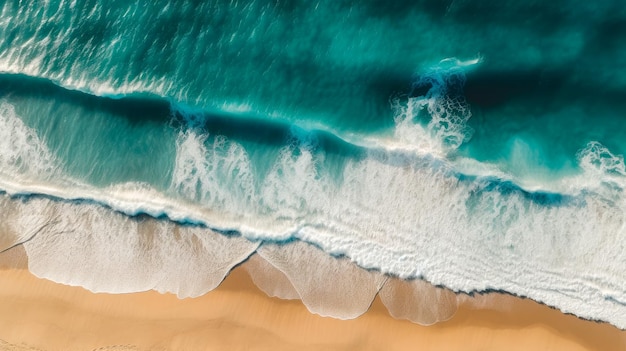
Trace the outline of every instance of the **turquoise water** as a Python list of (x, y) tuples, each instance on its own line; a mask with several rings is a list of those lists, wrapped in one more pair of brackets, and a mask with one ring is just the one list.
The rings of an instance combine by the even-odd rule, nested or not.
[[(615, 70), (626, 58), (619, 41), (621, 7), (609, 2), (591, 5), (565, 2), (555, 5), (455, 2), (414, 2), (387, 4), (383, 2), (306, 2), (270, 3), (188, 2), (178, 3), (156, 2), (150, 5), (122, 2), (48, 2), (26, 6), (11, 0), (4, 4), (1, 49), (4, 69), (46, 78), (61, 85), (101, 95), (122, 95), (147, 92), (213, 113), (227, 111), (294, 123), (307, 129), (325, 129), (340, 133), (385, 133), (394, 127), (389, 98), (410, 93), (415, 77), (426, 73), (442, 59), (453, 57), (463, 60), (483, 59), (467, 78), (466, 95), (474, 116), (468, 123), (477, 133), (464, 149), (466, 155), (482, 160), (501, 161), (512, 155), (516, 137), (538, 148), (542, 156), (530, 163), (552, 169), (575, 167), (574, 153), (591, 140), (601, 141), (617, 153), (623, 153), (621, 120), (625, 111), (620, 99), (626, 80)], [(568, 132), (561, 130), (566, 123)]]
[[(626, 62), (626, 49), (621, 43), (626, 10), (616, 2), (584, 3), (580, 2), (424, 1), (399, 2), (375, 1), (155, 1), (150, 3), (121, 1), (5, 1), (0, 12), (0, 188), (9, 198), (30, 207), (48, 198), (50, 210), (25, 210), (49, 217), (80, 218), (63, 224), (72, 248), (85, 239), (96, 253), (99, 246), (116, 247), (136, 261), (145, 247), (132, 241), (136, 216), (148, 215), (167, 228), (160, 236), (166, 241), (174, 222), (212, 229), (252, 245), (233, 253), (232, 266), (246, 257), (241, 254), (273, 243), (308, 242), (335, 257), (346, 257), (360, 266), (404, 278), (422, 278), (458, 291), (494, 289), (530, 297), (584, 317), (626, 326), (626, 256), (623, 249), (625, 211), (626, 75), (619, 70)], [(46, 235), (40, 234), (41, 243), (25, 244), (36, 275), (112, 292), (140, 290), (135, 285), (86, 280), (72, 263), (49, 258), (44, 249)], [(29, 220), (14, 219), (15, 231), (29, 231)], [(84, 264), (106, 270), (107, 262)], [(158, 291), (178, 291), (153, 283)], [(314, 267), (301, 269), (306, 277)]]

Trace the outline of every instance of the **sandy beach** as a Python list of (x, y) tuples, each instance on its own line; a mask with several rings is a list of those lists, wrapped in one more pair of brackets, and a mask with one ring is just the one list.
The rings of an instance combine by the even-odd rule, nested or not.
[[(23, 251), (18, 247), (0, 255), (0, 350), (7, 350), (204, 350), (433, 350), (493, 351), (498, 350), (587, 350), (618, 351), (626, 349), (626, 332), (607, 324), (582, 320), (529, 300), (496, 293), (469, 298), (451, 320), (427, 327), (391, 318), (378, 296), (369, 311), (357, 319), (344, 321), (311, 314), (299, 300), (282, 300), (268, 297), (253, 284), (247, 272), (240, 267), (236, 268), (217, 289), (201, 297), (181, 300), (171, 294), (160, 294), (153, 291), (129, 294), (96, 294), (79, 287), (72, 287), (37, 278), (27, 271)], [(506, 306), (506, 308), (476, 308), (476, 306)]]
[(154, 0), (1, 0), (0, 6), (0, 350), (57, 351), (336, 350), (349, 351), (626, 351), (626, 70), (626, 3), (616, 1), (292, 0)]

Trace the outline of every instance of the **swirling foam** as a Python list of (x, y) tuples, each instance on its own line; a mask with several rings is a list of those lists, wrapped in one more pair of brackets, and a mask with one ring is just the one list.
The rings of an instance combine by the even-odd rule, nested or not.
[[(308, 132), (294, 128), (292, 139), (280, 149), (266, 175), (259, 179), (244, 146), (220, 136), (209, 138), (201, 129), (191, 128), (179, 132), (172, 184), (173, 195), (162, 194), (147, 186), (126, 183), (100, 190), (80, 183), (71, 190), (59, 183), (41, 179), (39, 183), (2, 179), (2, 186), (13, 194), (40, 193), (59, 199), (29, 199), (30, 212), (39, 214), (36, 220), (17, 221), (12, 232), (28, 233), (44, 230), (25, 243), (32, 272), (57, 281), (87, 286), (95, 291), (121, 292), (151, 289), (174, 292), (182, 296), (195, 296), (213, 288), (233, 266), (252, 253), (260, 241), (302, 240), (316, 245), (332, 255), (343, 256), (363, 267), (405, 278), (421, 277), (459, 291), (498, 289), (529, 297), (583, 317), (606, 320), (622, 328), (625, 324), (626, 300), (623, 269), (626, 259), (618, 238), (623, 235), (624, 211), (602, 193), (588, 189), (573, 196), (534, 194), (497, 179), (459, 176), (445, 159), (403, 151), (380, 148), (365, 149), (363, 157), (346, 157), (338, 179), (324, 165), (324, 152)], [(340, 309), (341, 300), (318, 303), (307, 276), (316, 276), (317, 264), (310, 273), (284, 266), (287, 262), (320, 258), (320, 250), (291, 255), (287, 244), (275, 252), (264, 245), (257, 252), (286, 275), (311, 311), (350, 319), (363, 311), (382, 284), (375, 276), (363, 296)], [(98, 202), (130, 215), (145, 213), (243, 235), (217, 246), (235, 250), (217, 258), (208, 249), (213, 245), (210, 230), (192, 229), (183, 235), (166, 222), (150, 220), (148, 225), (114, 212), (103, 214)], [(588, 152), (581, 152), (581, 162), (589, 158), (590, 170), (620, 170), (620, 158), (594, 144)], [(418, 319), (426, 324), (448, 317), (448, 307), (432, 315), (415, 311), (397, 316)], [(191, 266), (188, 275), (198, 278), (198, 285), (178, 282), (173, 272)], [(81, 253), (80, 246), (89, 248), (90, 255), (79, 265), (62, 252)], [(201, 277), (212, 264), (220, 268), (208, 282)], [(186, 260), (171, 262), (171, 257), (183, 257), (187, 251), (201, 253)], [(151, 248), (155, 242), (176, 246), (174, 251)], [(106, 269), (106, 262), (112, 258), (125, 264)], [(24, 139), (31, 145), (44, 145), (37, 137)], [(328, 286), (328, 296), (342, 296)], [(20, 237), (5, 245), (12, 245), (29, 238)], [(13, 122), (18, 130), (36, 135)], [(231, 186), (243, 191), (226, 192)], [(316, 288), (325, 283), (318, 278)]]

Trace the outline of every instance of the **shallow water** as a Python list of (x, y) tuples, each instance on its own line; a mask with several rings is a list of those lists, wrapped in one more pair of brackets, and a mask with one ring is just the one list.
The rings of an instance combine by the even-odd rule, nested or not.
[[(308, 243), (341, 262), (350, 261), (373, 271), (409, 279), (420, 278), (458, 291), (499, 290), (529, 297), (573, 314), (626, 327), (626, 258), (623, 241), (626, 136), (624, 94), (626, 79), (617, 69), (626, 58), (626, 50), (618, 43), (626, 14), (620, 5), (560, 2), (551, 5), (469, 1), (388, 3), (380, 1), (351, 2), (155, 2), (149, 5), (128, 2), (58, 1), (24, 3), (10, 1), (3, 3), (0, 24), (0, 150), (0, 182), (7, 226), (3, 247), (25, 241), (31, 271), (40, 276), (98, 291), (123, 292), (152, 289), (188, 296), (201, 294), (215, 287), (231, 267), (255, 252), (285, 274), (303, 299), (314, 296), (319, 274), (355, 277), (330, 264), (300, 267), (296, 261), (320, 252), (292, 249)], [(314, 312), (346, 318), (356, 316), (381, 286), (379, 279), (359, 286), (369, 286), (358, 305), (308, 303)], [(188, 263), (193, 272), (181, 276), (164, 274)], [(120, 266), (109, 266), (108, 258), (115, 257)]]

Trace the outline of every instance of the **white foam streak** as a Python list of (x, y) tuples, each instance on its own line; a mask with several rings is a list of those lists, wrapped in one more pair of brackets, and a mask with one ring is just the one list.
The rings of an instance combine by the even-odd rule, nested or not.
[(611, 152), (603, 145), (595, 140), (587, 144), (586, 147), (579, 152), (578, 156), (581, 168), (590, 175), (601, 176), (611, 176), (617, 179), (625, 179), (622, 177), (626, 176), (626, 168), (624, 162), (624, 157), (621, 155), (615, 155)]
[(27, 127), (17, 115), (13, 106), (4, 101), (0, 101), (0, 151), (0, 166), (1, 164), (0, 174), (25, 177), (35, 174), (46, 177), (50, 177), (56, 173), (55, 161), (53, 156), (42, 141), (40, 141), (36, 133)]
[(172, 180), (172, 187), (180, 192), (190, 199), (204, 204), (208, 207), (215, 209), (234, 209), (238, 207), (250, 207), (250, 203), (254, 201), (254, 179), (250, 167), (250, 162), (244, 149), (238, 144), (229, 142), (225, 137), (219, 136), (215, 138), (210, 146), (206, 146), (208, 135), (191, 131), (181, 132), (177, 140), (177, 153)]
[[(351, 318), (363, 312), (381, 285), (381, 273), (390, 273), (403, 278), (417, 277), (461, 291), (499, 289), (534, 299), (584, 317), (608, 321), (626, 329), (626, 257), (624, 243), (626, 213), (621, 194), (624, 160), (595, 142), (579, 153), (583, 170), (593, 175), (594, 181), (610, 179), (615, 187), (579, 188), (577, 198), (543, 201), (506, 184), (488, 179), (460, 180), (448, 160), (379, 148), (367, 148), (365, 157), (345, 160), (340, 179), (335, 179), (324, 169), (315, 139), (301, 130), (293, 129), (294, 138), (280, 151), (263, 180), (255, 178), (256, 173), (243, 146), (219, 136), (211, 138), (192, 128), (179, 134), (171, 188), (179, 194), (164, 194), (144, 184), (127, 183), (100, 189), (66, 178), (46, 179), (45, 173), (61, 172), (43, 142), (21, 122), (9, 106), (3, 105), (0, 121), (11, 143), (2, 145), (0, 185), (8, 194), (42, 194), (66, 201), (54, 201), (41, 197), (29, 200), (31, 215), (14, 222), (15, 232), (27, 233), (49, 223), (44, 232), (25, 244), (34, 273), (65, 283), (84, 285), (96, 291), (118, 292), (151, 289), (175, 292), (182, 296), (194, 296), (216, 285), (237, 260), (241, 261), (257, 247), (248, 240), (275, 240), (298, 239), (315, 244), (325, 252), (299, 242), (276, 249), (264, 244), (258, 253), (287, 277), (308, 307), (316, 313)], [(145, 214), (204, 225), (217, 230), (236, 231), (245, 237), (216, 244), (204, 240), (206, 229), (180, 234), (167, 221), (145, 224), (94, 204), (98, 202), (129, 215)], [(185, 270), (202, 284), (189, 286), (175, 280), (175, 270)], [(398, 316), (431, 321), (447, 313), (424, 316), (419, 310)], [(201, 276), (207, 266), (219, 268), (208, 281)], [(332, 286), (320, 268), (333, 273), (340, 285)], [(350, 262), (381, 272), (354, 271)], [(214, 246), (229, 253), (215, 258), (209, 248)], [(11, 237), (4, 244), (4, 248), (27, 237)], [(185, 259), (186, 252), (199, 252), (198, 256)], [(358, 298), (346, 302), (346, 291)], [(112, 258), (117, 261), (111, 268), (105, 267)], [(332, 259), (327, 253), (350, 258)], [(75, 256), (82, 258), (77, 266)]]
[[(605, 198), (590, 193), (579, 202), (559, 204), (540, 204), (528, 199), (522, 192), (489, 190), (482, 181), (460, 181), (438, 160), (373, 149), (365, 159), (347, 161), (340, 182), (332, 182), (329, 175), (324, 173), (311, 149), (314, 142), (301, 137), (283, 149), (259, 190), (260, 200), (251, 202), (247, 192), (228, 194), (208, 191), (216, 186), (229, 189), (240, 183), (218, 183), (234, 179), (230, 170), (251, 168), (250, 162), (235, 143), (218, 138), (212, 144), (192, 133), (180, 135), (178, 153), (190, 153), (179, 156), (177, 189), (190, 198), (210, 200), (206, 203), (168, 197), (140, 184), (129, 184), (98, 190), (84, 186), (72, 188), (1, 178), (2, 186), (10, 193), (39, 193), (69, 200), (86, 199), (102, 203), (127, 214), (147, 213), (155, 217), (166, 215), (172, 220), (205, 224), (213, 228), (238, 231), (249, 239), (281, 240), (295, 237), (316, 244), (328, 253), (347, 256), (362, 267), (373, 268), (405, 278), (422, 276), (429, 281), (463, 291), (498, 289), (529, 297), (583, 317), (607, 320), (618, 326), (626, 326), (626, 307), (615, 301), (626, 301), (624, 267), (626, 263), (624, 246), (618, 239), (624, 235), (625, 214), (622, 208), (608, 203)], [(343, 261), (330, 258), (321, 251), (274, 252), (266, 248), (259, 251), (263, 257), (286, 274), (309, 308), (317, 313), (351, 318), (361, 313), (366, 306), (366, 297), (350, 307), (338, 308), (339, 302), (319, 303), (308, 284), (316, 279), (315, 270), (302, 274), (307, 262), (317, 262), (314, 267), (328, 264), (316, 261), (323, 256), (340, 265)], [(109, 234), (87, 245), (105, 245), (108, 239), (132, 247), (142, 247), (138, 242), (124, 242), (99, 216), (75, 213), (56, 216), (78, 219), (88, 215), (95, 231)], [(34, 240), (29, 249), (33, 255), (47, 258), (32, 268), (41, 274), (47, 266), (68, 270), (69, 261), (48, 261), (44, 247), (49, 246)], [(130, 283), (133, 289), (158, 287), (154, 280)], [(81, 285), (85, 277), (75, 281), (60, 276), (56, 279)], [(56, 218), (44, 209), (35, 211), (45, 218)], [(72, 224), (65, 223), (54, 232), (62, 232)], [(341, 296), (340, 292), (332, 290), (328, 296)], [(132, 226), (121, 231), (137, 232)], [(163, 241), (170, 233), (157, 236)], [(94, 289), (103, 289), (94, 280)], [(83, 204), (75, 206), (89, 208), (93, 205)], [(58, 250), (71, 242), (63, 241)], [(169, 285), (167, 292), (178, 289)], [(219, 182), (205, 185), (205, 180)], [(122, 290), (122, 283), (114, 289)], [(78, 239), (69, 235), (69, 241)]]
[[(420, 144), (429, 139), (439, 144), (438, 150), (455, 149), (471, 137), (472, 131), (466, 123), (471, 117), (470, 107), (465, 101), (461, 91), (465, 83), (465, 75), (464, 66), (460, 65), (458, 60), (451, 65), (445, 63), (445, 59), (440, 65), (421, 75), (414, 84), (414, 89), (428, 89), (424, 95), (416, 97), (409, 97), (405, 104), (396, 99), (392, 102), (396, 123), (396, 138), (410, 144)], [(419, 119), (429, 120), (424, 127), (417, 123)]]
[[(602, 318), (618, 325), (626, 323), (622, 317), (625, 307), (605, 299), (606, 291), (612, 291), (611, 299), (623, 301), (625, 288), (620, 282), (626, 281), (622, 268), (626, 265), (626, 257), (619, 245), (611, 244), (624, 234), (624, 210), (619, 207), (613, 207), (602, 198), (587, 196), (584, 203), (540, 204), (526, 198), (521, 191), (484, 190), (480, 182), (461, 182), (444, 171), (433, 171), (428, 162), (422, 165), (416, 164), (414, 159), (404, 159), (401, 154), (374, 154), (362, 161), (349, 163), (344, 170), (343, 183), (336, 189), (316, 175), (314, 163), (305, 151), (298, 160), (281, 161), (284, 174), (297, 176), (282, 179), (288, 183), (276, 209), (276, 217), (298, 220), (301, 225), (295, 236), (321, 246), (327, 252), (346, 255), (363, 267), (374, 268), (403, 277), (423, 276), (431, 282), (463, 291), (501, 289), (532, 298), (588, 318)], [(580, 274), (595, 278), (593, 283), (576, 279)], [(305, 216), (297, 206), (304, 203)], [(321, 194), (310, 190), (324, 188)]]
[(330, 189), (324, 187), (323, 183), (315, 180), (319, 178), (314, 158), (310, 151), (307, 147), (299, 148), (299, 155), (294, 155), (293, 147), (285, 147), (281, 151), (277, 161), (265, 180), (262, 189), (262, 203), (271, 213), (280, 214), (273, 216), (277, 219), (284, 220), (302, 225), (307, 212), (327, 203)]

